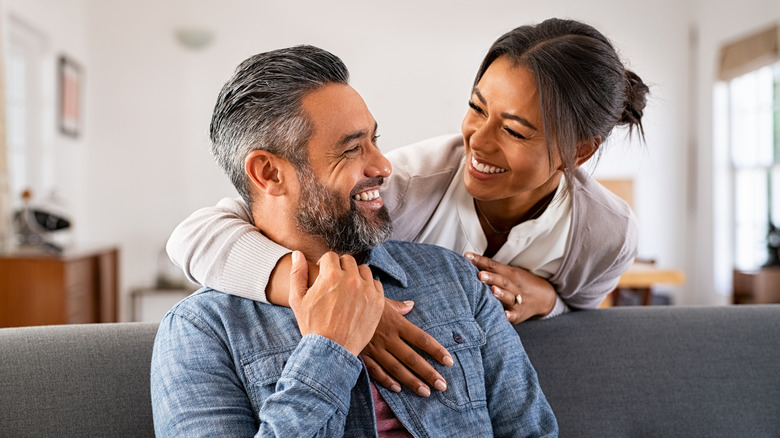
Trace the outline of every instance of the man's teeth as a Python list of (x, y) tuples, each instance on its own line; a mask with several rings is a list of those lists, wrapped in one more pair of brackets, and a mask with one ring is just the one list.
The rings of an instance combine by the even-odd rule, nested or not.
[(488, 165), (480, 163), (472, 156), (471, 162), (473, 167), (477, 170), (482, 173), (493, 174), (503, 173), (508, 170), (501, 168)]
[(353, 199), (357, 201), (368, 201), (373, 200), (379, 198), (379, 190), (377, 189), (359, 193), (353, 196)]

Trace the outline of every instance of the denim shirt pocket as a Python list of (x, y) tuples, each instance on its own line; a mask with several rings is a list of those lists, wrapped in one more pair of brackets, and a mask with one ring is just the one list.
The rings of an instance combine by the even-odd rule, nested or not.
[(456, 410), (477, 408), (486, 406), (486, 395), (483, 363), (481, 348), (486, 342), (486, 335), (480, 326), (473, 320), (456, 320), (424, 328), (426, 332), (433, 337), (452, 354), (454, 363), (451, 367), (442, 366), (437, 362), (433, 363), (437, 370), (447, 381), (447, 391), (435, 391), (442, 403), (451, 408)]
[(287, 361), (295, 348), (295, 345), (272, 350), (264, 351), (263, 353), (251, 356), (242, 360), (243, 369), (246, 380), (246, 388), (253, 405), (260, 404), (268, 397), (274, 393), (276, 389), (276, 385), (281, 376)]

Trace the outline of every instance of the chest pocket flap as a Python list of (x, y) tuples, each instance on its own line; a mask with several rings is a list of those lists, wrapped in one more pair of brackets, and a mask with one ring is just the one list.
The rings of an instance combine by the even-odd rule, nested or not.
[(478, 348), (485, 344), (486, 340), (486, 335), (480, 326), (473, 320), (455, 320), (429, 326), (425, 327), (421, 327), (425, 332), (432, 336), (444, 347), (451, 352), (471, 348)]

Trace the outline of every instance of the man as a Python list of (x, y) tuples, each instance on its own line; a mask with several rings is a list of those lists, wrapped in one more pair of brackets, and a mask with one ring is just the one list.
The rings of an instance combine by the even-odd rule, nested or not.
[[(296, 250), (290, 280), (289, 308), (260, 303), (204, 288), (176, 305), (161, 322), (154, 348), (151, 383), (155, 425), (157, 436), (474, 436), (557, 436), (557, 424), (516, 334), (504, 316), (501, 307), (475, 275), (473, 266), (459, 255), (439, 247), (403, 242), (385, 242), (392, 228), (378, 189), (390, 173), (390, 165), (376, 146), (377, 125), (359, 94), (348, 85), (348, 73), (340, 58), (308, 45), (258, 54), (243, 62), (220, 93), (211, 123), (212, 151), (250, 207), (256, 224), (273, 241)], [(415, 308), (406, 316), (448, 349), (455, 362), (450, 368), (433, 363), (448, 385), (431, 398), (418, 397), (408, 388), (395, 393), (372, 383), (358, 355), (371, 339), (383, 310), (385, 295), (395, 300), (414, 300)], [(304, 259), (318, 262), (319, 272), (310, 287), (307, 283), (307, 265)]]

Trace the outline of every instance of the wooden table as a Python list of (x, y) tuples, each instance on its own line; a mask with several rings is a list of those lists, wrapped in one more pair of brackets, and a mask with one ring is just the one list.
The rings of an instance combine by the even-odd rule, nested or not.
[(651, 263), (636, 262), (621, 276), (617, 288), (648, 288), (658, 283), (679, 285), (685, 283), (685, 276), (683, 271), (676, 269), (662, 269)]
[(635, 262), (621, 277), (615, 290), (610, 294), (611, 298), (606, 300), (602, 307), (606, 307), (619, 304), (621, 290), (630, 290), (638, 292), (642, 295), (642, 305), (650, 305), (652, 296), (651, 290), (654, 285), (659, 284), (664, 284), (679, 285), (685, 283), (685, 275), (683, 271), (678, 269), (663, 269), (658, 267), (653, 263), (639, 262)]

